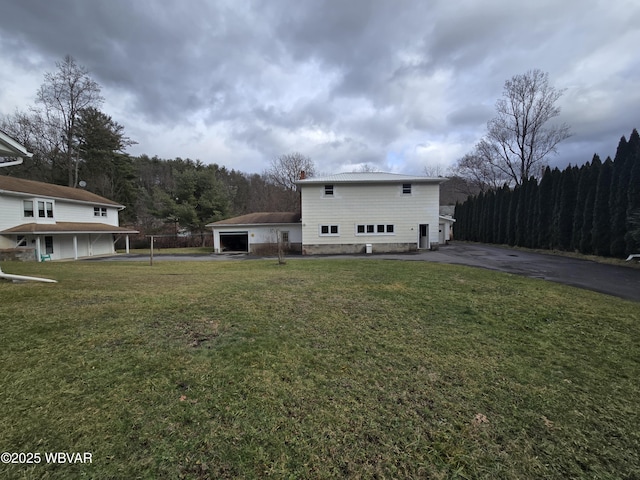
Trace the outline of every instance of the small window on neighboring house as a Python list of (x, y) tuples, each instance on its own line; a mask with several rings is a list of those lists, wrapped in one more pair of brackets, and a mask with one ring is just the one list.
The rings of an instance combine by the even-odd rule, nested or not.
[(402, 191), (403, 194), (411, 194), (412, 192), (412, 185), (409, 183), (405, 183), (407, 184), (403, 184)]
[(46, 217), (49, 218), (53, 218), (53, 202), (47, 202), (45, 203), (46, 207)]
[(43, 201), (38, 201), (38, 214), (40, 218), (45, 218), (45, 202)]
[(324, 188), (324, 192), (325, 196), (333, 196), (334, 192), (334, 186), (332, 185), (325, 185)]
[(24, 217), (34, 217), (34, 210), (33, 201), (31, 200), (24, 200), (23, 203), (24, 213)]
[(107, 215), (107, 209), (104, 207), (94, 207), (94, 216), (99, 217), (99, 216), (106, 217)]
[(281, 232), (281, 242), (284, 244), (288, 244), (289, 242), (289, 233), (288, 231), (285, 231)]
[(16, 247), (26, 247), (27, 243), (26, 242), (26, 237), (22, 235), (18, 235), (17, 238), (16, 243)]

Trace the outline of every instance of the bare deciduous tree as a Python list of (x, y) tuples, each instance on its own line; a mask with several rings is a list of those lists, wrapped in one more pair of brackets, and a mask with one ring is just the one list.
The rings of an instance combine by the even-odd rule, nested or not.
[(83, 67), (78, 65), (72, 57), (67, 55), (62, 62), (56, 63), (57, 71), (45, 74), (45, 81), (37, 92), (36, 103), (43, 105), (40, 114), (48, 127), (59, 131), (64, 162), (68, 175), (68, 186), (77, 186), (77, 163), (78, 157), (74, 143), (78, 116), (82, 110), (91, 107), (99, 107), (104, 100), (100, 93), (100, 87), (89, 75), (87, 70)]
[(311, 159), (297, 152), (282, 155), (271, 161), (270, 168), (264, 173), (270, 182), (283, 188), (294, 191), (297, 189), (295, 182), (300, 179), (301, 172), (305, 172), (306, 177), (311, 177), (315, 175), (315, 165)]
[(498, 169), (494, 168), (489, 160), (485, 157), (480, 149), (476, 148), (473, 152), (467, 154), (458, 160), (456, 167), (454, 169), (454, 173), (463, 178), (468, 180), (473, 188), (481, 192), (485, 192), (491, 189), (496, 189), (509, 182), (510, 178)]
[[(531, 176), (540, 177), (545, 168), (547, 156), (555, 152), (558, 144), (570, 136), (569, 126), (565, 124), (549, 125), (548, 122), (559, 115), (561, 109), (555, 104), (564, 92), (549, 85), (548, 73), (535, 69), (515, 76), (505, 82), (502, 98), (496, 102), (497, 116), (488, 122), (486, 135), (476, 146), (471, 156), (473, 161), (480, 168), (494, 171), (496, 176), (508, 178), (510, 183), (518, 185)], [(468, 169), (470, 163), (467, 155), (460, 162), (465, 161)]]
[(295, 211), (300, 209), (300, 199), (295, 182), (300, 179), (302, 171), (307, 178), (315, 176), (315, 166), (312, 160), (298, 152), (282, 155), (271, 161), (271, 165), (269, 169), (265, 171), (264, 176), (268, 182), (280, 189), (283, 194), (281, 199), (278, 203), (277, 209), (283, 211)]

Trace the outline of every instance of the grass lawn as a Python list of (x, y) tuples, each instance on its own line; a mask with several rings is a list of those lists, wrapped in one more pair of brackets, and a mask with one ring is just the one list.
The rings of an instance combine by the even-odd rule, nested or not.
[[(152, 267), (143, 262), (4, 263), (5, 272), (53, 277), (58, 284), (0, 282), (0, 379), (0, 451), (42, 453), (40, 465), (0, 464), (0, 478), (37, 479), (321, 478), (546, 478), (640, 478), (640, 304), (543, 281), (452, 265), (380, 260), (296, 259), (280, 267), (275, 261), (157, 263)], [(91, 452), (92, 464), (45, 464), (44, 452)]]

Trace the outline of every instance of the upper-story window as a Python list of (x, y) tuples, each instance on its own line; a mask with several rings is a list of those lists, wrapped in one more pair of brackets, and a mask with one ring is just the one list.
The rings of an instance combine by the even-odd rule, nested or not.
[(333, 196), (334, 192), (334, 186), (332, 185), (325, 185), (324, 188), (324, 195), (327, 196)]
[(107, 208), (105, 207), (94, 207), (94, 216), (97, 217), (106, 217), (107, 215)]
[(38, 200), (23, 200), (23, 213), (24, 217), (30, 218), (34, 218), (36, 216), (36, 212), (35, 207), (37, 207), (37, 218), (54, 218), (54, 209), (52, 201)]
[(53, 218), (53, 202), (45, 201), (38, 201), (38, 217), (41, 218)]
[(412, 192), (412, 185), (409, 183), (404, 183), (402, 187), (402, 193), (405, 194), (411, 194)]
[(34, 217), (34, 211), (33, 200), (24, 200), (23, 203), (24, 217)]

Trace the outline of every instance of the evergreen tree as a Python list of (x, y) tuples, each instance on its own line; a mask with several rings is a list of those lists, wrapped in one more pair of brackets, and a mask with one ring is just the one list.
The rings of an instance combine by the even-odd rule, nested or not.
[(553, 177), (551, 169), (547, 167), (540, 182), (538, 197), (538, 222), (537, 226), (538, 236), (538, 243), (539, 248), (548, 249), (551, 247), (551, 224), (553, 209)]
[(594, 214), (593, 221), (592, 238), (594, 253), (601, 256), (610, 256), (610, 251), (611, 237), (610, 230), (611, 226), (609, 202), (613, 167), (613, 161), (608, 157), (602, 165), (599, 175), (597, 183), (594, 205)]
[(518, 204), (521, 192), (521, 188), (518, 184), (511, 192), (507, 217), (507, 230), (506, 243), (509, 245), (514, 246), (516, 243), (517, 215), (518, 211)]
[(624, 136), (620, 140), (613, 163), (612, 178), (609, 203), (611, 218), (611, 242), (610, 251), (611, 255), (619, 257), (623, 256), (626, 248), (624, 237), (626, 230), (626, 224), (629, 182), (630, 174), (632, 164), (630, 157), (630, 147)]
[(589, 170), (587, 178), (588, 185), (585, 186), (586, 194), (584, 209), (582, 213), (582, 222), (580, 242), (578, 246), (581, 253), (590, 254), (594, 252), (593, 237), (594, 210), (596, 197), (597, 185), (602, 165), (602, 163), (598, 155), (594, 155)]
[(630, 163), (629, 176), (629, 182), (627, 194), (626, 228), (625, 239), (625, 255), (636, 253), (640, 253), (640, 136), (635, 128), (631, 135), (628, 143), (629, 147), (629, 154), (628, 163)]
[(586, 208), (586, 204), (589, 187), (590, 189), (591, 166), (589, 161), (580, 168), (578, 174), (578, 178), (576, 190), (576, 201), (574, 213), (574, 219), (572, 231), (572, 241), (571, 241), (573, 248), (580, 250), (583, 236), (584, 212)]
[(560, 250), (570, 250), (572, 247), (572, 233), (575, 210), (576, 199), (575, 172), (574, 167), (568, 166), (562, 173), (559, 194), (559, 199), (557, 211), (557, 245)]

